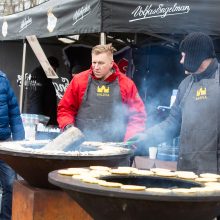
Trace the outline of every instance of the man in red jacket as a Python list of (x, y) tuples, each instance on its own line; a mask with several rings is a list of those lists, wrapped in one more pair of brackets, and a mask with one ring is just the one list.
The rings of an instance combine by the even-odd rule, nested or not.
[(72, 80), (58, 106), (58, 121), (60, 128), (64, 130), (73, 125), (79, 128), (84, 134), (89, 141), (101, 141), (106, 142), (111, 141), (116, 142), (125, 141), (141, 131), (145, 130), (146, 114), (144, 105), (139, 95), (136, 87), (133, 81), (120, 72), (117, 65), (113, 62), (113, 54), (115, 50), (110, 43), (107, 45), (98, 45), (92, 48), (92, 63), (91, 68), (76, 75)]

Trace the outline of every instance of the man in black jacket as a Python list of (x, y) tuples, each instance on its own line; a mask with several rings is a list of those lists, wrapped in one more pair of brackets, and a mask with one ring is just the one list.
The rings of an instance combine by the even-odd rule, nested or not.
[(203, 33), (191, 33), (180, 43), (180, 49), (182, 56), (180, 63), (182, 63), (186, 74), (188, 75), (181, 83), (178, 89), (177, 97), (175, 102), (171, 109), (169, 116), (166, 120), (131, 139), (143, 144), (147, 147), (153, 144), (158, 144), (165, 141), (169, 138), (173, 138), (180, 133), (180, 150), (177, 168), (180, 170), (193, 171), (197, 173), (211, 172), (212, 173), (220, 173), (220, 137), (220, 98), (219, 65), (215, 55), (213, 43), (211, 38)]
[[(31, 76), (31, 80), (35, 82), (35, 85), (30, 88), (29, 89), (28, 94), (27, 111), (25, 112), (32, 114), (40, 114), (51, 117), (48, 123), (48, 125), (58, 125), (57, 120), (57, 101), (56, 92), (52, 82), (52, 79), (48, 78), (47, 77), (42, 67), (40, 66), (38, 67), (32, 71)], [(47, 59), (55, 71), (59, 66), (59, 62), (56, 57), (51, 56)]]

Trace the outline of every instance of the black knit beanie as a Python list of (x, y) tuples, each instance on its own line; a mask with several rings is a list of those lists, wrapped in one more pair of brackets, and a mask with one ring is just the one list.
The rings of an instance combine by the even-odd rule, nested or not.
[(186, 70), (192, 73), (196, 72), (200, 66), (203, 61), (208, 58), (213, 58), (216, 56), (215, 54), (213, 42), (211, 38), (207, 35), (203, 33), (199, 32), (195, 32), (188, 35), (183, 40), (180, 45), (180, 52), (184, 52), (185, 54), (185, 59), (183, 65), (185, 69)]

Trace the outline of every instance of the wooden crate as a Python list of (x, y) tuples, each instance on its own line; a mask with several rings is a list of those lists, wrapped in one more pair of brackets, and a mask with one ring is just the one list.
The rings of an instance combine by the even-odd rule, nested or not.
[(15, 181), (13, 189), (12, 214), (12, 220), (92, 220), (92, 218), (71, 198), (62, 190), (51, 190), (43, 189), (32, 187), (23, 180), (18, 180), (20, 181)]

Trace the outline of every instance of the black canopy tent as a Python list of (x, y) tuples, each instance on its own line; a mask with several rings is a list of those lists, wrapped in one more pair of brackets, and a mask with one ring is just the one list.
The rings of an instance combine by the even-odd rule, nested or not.
[(120, 0), (50, 0), (40, 5), (19, 13), (0, 18), (0, 25), (2, 29), (0, 36), (0, 40), (24, 39), (28, 35), (35, 35), (39, 38), (54, 36), (90, 33), (99, 33), (103, 32), (108, 33), (112, 32), (119, 33), (138, 33), (161, 34), (185, 34), (194, 31), (201, 31), (211, 35), (220, 35), (220, 30), (219, 25), (220, 19), (220, 15), (218, 11), (220, 5), (220, 1), (214, 0), (207, 1), (205, 0), (174, 0), (162, 1), (130, 0), (118, 1)]

